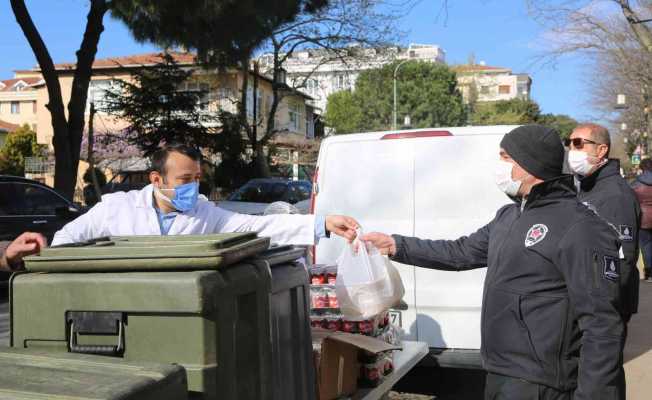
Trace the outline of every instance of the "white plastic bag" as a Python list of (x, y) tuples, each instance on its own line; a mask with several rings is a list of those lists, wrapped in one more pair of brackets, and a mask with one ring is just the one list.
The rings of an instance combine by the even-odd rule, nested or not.
[[(338, 269), (335, 288), (341, 312), (348, 319), (368, 319), (398, 304), (404, 294), (404, 288), (400, 275), (389, 259), (381, 255), (377, 249), (371, 245), (369, 250), (362, 241), (356, 240), (353, 244), (346, 246), (337, 261)], [(358, 243), (358, 250), (356, 254), (353, 246)]]

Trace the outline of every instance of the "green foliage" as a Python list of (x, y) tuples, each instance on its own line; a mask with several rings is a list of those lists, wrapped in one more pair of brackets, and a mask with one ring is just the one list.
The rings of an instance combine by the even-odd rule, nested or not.
[(362, 109), (356, 105), (354, 95), (350, 90), (332, 93), (328, 98), (325, 116), (325, 122), (327, 126), (335, 127), (337, 134), (344, 134), (359, 131), (361, 126), (363, 126), (363, 116)]
[(562, 138), (568, 137), (574, 128), (577, 126), (578, 122), (572, 118), (566, 115), (548, 114), (542, 114), (539, 105), (531, 100), (514, 99), (492, 102), (482, 102), (474, 104), (474, 109), (471, 115), (471, 121), (473, 125), (515, 125), (536, 123), (552, 127), (558, 130)]
[(99, 109), (128, 122), (127, 135), (128, 140), (139, 147), (147, 155), (156, 150), (162, 143), (183, 143), (198, 148), (210, 148), (213, 144), (211, 129), (206, 127), (217, 119), (201, 109), (207, 107), (206, 91), (179, 91), (181, 85), (190, 81), (194, 71), (181, 68), (169, 54), (163, 54), (161, 62), (152, 67), (134, 71), (132, 81), (116, 81), (114, 87), (107, 90), (104, 103), (95, 106)]
[(35, 132), (31, 130), (29, 126), (25, 124), (14, 132), (8, 135), (5, 143), (0, 152), (0, 173), (5, 174), (19, 176), (24, 176), (25, 170), (25, 158), (37, 156), (41, 155), (44, 146), (38, 144)]
[(164, 46), (180, 46), (190, 49), (196, 49), (201, 56), (215, 57), (225, 63), (240, 61), (242, 57), (246, 57), (265, 40), (270, 37), (274, 30), (285, 23), (293, 21), (300, 12), (313, 13), (328, 4), (328, 0), (282, 0), (278, 1), (254, 0), (113, 0), (110, 6), (112, 16), (124, 22), (138, 41), (149, 42)]
[[(397, 80), (397, 125), (401, 127), (404, 116), (409, 115), (411, 119), (411, 127), (417, 128), (464, 125), (467, 117), (461, 94), (458, 89), (455, 73), (445, 65), (425, 62), (410, 61), (400, 67)], [(349, 95), (343, 94), (333, 95), (334, 104), (327, 105), (326, 122), (338, 133), (358, 132), (391, 129), (393, 120), (393, 73), (399, 62), (394, 62), (381, 68), (364, 71), (358, 77), (355, 90)]]
[(222, 112), (219, 117), (221, 122), (222, 128), (220, 133), (215, 138), (214, 150), (221, 154), (221, 161), (215, 170), (214, 183), (221, 188), (234, 189), (245, 183), (252, 175), (251, 167), (244, 158), (247, 146), (242, 134), (242, 126), (239, 116), (225, 112)]
[(544, 125), (553, 127), (559, 131), (561, 137), (565, 138), (569, 137), (572, 132), (578, 124), (578, 121), (566, 115), (560, 114), (544, 114), (540, 116), (537, 122)]
[(512, 99), (493, 102), (479, 102), (475, 104), (474, 111), (471, 115), (471, 121), (472, 125), (515, 125), (532, 123), (536, 123), (541, 114), (540, 108), (536, 102), (530, 100)]

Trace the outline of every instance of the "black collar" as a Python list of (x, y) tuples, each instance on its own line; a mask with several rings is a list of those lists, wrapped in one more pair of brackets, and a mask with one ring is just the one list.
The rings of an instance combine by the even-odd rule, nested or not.
[(575, 199), (577, 195), (574, 184), (574, 180), (572, 175), (563, 175), (559, 177), (550, 179), (534, 186), (532, 188), (526, 200), (524, 208), (525, 209), (542, 206), (560, 200), (560, 199), (571, 198)]
[(620, 176), (620, 161), (617, 159), (609, 159), (608, 162), (603, 165), (590, 175), (583, 177), (579, 179), (582, 191), (590, 191), (598, 182), (602, 180), (616, 175)]

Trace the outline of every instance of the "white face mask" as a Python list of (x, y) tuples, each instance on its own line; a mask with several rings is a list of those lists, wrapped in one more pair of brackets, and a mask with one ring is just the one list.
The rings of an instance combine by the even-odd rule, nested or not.
[(502, 160), (498, 160), (495, 169), (495, 182), (499, 189), (508, 195), (512, 197), (516, 197), (519, 189), (522, 183), (521, 181), (513, 181), (512, 176), (513, 164)]
[(588, 154), (582, 151), (576, 150), (570, 150), (568, 153), (568, 161), (571, 172), (576, 175), (585, 176), (589, 175), (592, 170), (595, 166), (590, 160)]

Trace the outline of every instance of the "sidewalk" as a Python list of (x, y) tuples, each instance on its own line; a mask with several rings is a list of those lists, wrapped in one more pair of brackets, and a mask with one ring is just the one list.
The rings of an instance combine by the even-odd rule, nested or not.
[(640, 286), (639, 312), (632, 319), (629, 324), (629, 333), (624, 353), (625, 367), (627, 383), (627, 400), (649, 400), (652, 392), (652, 283), (641, 281)]

